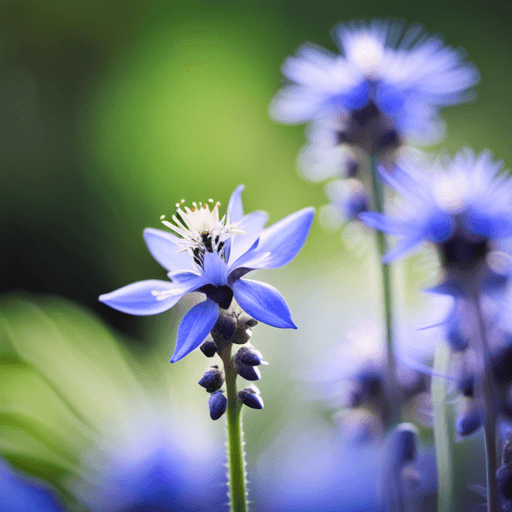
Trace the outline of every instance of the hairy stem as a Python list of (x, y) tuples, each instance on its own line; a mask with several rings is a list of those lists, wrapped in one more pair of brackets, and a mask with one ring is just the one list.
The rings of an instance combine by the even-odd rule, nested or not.
[(242, 420), (241, 416), (242, 406), (237, 397), (237, 389), (236, 384), (237, 372), (231, 357), (232, 344), (229, 343), (221, 349), (220, 355), (224, 365), (226, 387), (227, 389), (227, 434), (228, 440), (227, 445), (228, 453), (230, 502), (231, 506), (231, 512), (245, 512), (248, 510), (247, 501), (244, 452), (243, 447), (243, 441)]
[[(395, 361), (393, 351), (393, 316), (392, 311), (393, 307), (392, 298), (391, 270), (389, 265), (382, 263), (382, 258), (387, 251), (388, 247), (386, 236), (382, 231), (375, 230), (375, 235), (381, 271), (385, 321), (387, 365), (388, 382), (390, 397), (390, 415), (389, 422), (391, 427), (399, 423), (401, 415), (399, 400), (396, 399), (397, 390)], [(372, 158), (371, 178), (374, 207), (374, 211), (384, 214), (384, 188), (382, 183), (378, 177), (378, 158)]]
[(482, 380), (481, 391), (481, 395), (483, 402), (483, 412), (484, 436), (486, 459), (487, 495), (487, 512), (498, 512), (500, 509), (500, 499), (497, 488), (496, 479), (496, 472), (498, 468), (496, 437), (496, 424), (497, 420), (495, 406), (495, 385), (493, 376), (491, 358), (487, 336), (487, 329), (480, 304), (479, 294), (475, 293), (472, 300), (477, 321), (478, 327), (478, 339), (479, 343), (477, 349), (480, 353), (480, 360)]

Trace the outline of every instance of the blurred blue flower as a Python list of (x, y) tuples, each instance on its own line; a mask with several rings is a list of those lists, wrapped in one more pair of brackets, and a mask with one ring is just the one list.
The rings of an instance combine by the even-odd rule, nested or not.
[[(416, 399), (427, 391), (428, 386), (427, 377), (422, 373), (399, 361), (396, 370), (396, 377), (393, 381), (393, 388), (387, 373), (386, 348), (381, 330), (375, 325), (366, 325), (346, 333), (344, 342), (339, 344), (336, 351), (332, 353), (312, 371), (312, 375), (321, 387), (323, 400), (332, 401), (335, 408), (343, 408), (334, 415), (346, 439), (361, 444), (383, 437), (389, 425), (392, 400), (400, 400), (403, 406), (411, 406), (416, 412)], [(418, 351), (413, 348), (409, 337), (397, 340), (396, 348), (399, 360), (418, 356)], [(430, 353), (427, 346), (432, 346), (432, 336), (426, 337), (423, 331), (422, 342), (423, 350)]]
[(344, 171), (345, 157), (340, 147), (347, 144), (359, 146), (371, 155), (397, 147), (403, 140), (412, 139), (417, 142), (432, 143), (443, 136), (443, 126), (438, 116), (438, 107), (460, 103), (471, 98), (470, 89), (478, 82), (479, 74), (474, 66), (465, 62), (465, 53), (446, 45), (440, 36), (428, 34), (420, 24), (414, 24), (407, 28), (402, 22), (375, 19), (369, 22), (361, 21), (338, 25), (331, 34), (341, 54), (337, 55), (317, 46), (306, 44), (300, 48), (296, 56), (286, 58), (281, 69), (288, 82), (278, 93), (271, 104), (270, 113), (275, 120), (286, 123), (298, 123), (313, 122), (308, 138), (310, 144), (301, 158), (303, 170), (309, 179), (320, 180)]
[(53, 492), (32, 480), (23, 477), (18, 473), (11, 469), (6, 462), (0, 460), (0, 511), (5, 512), (64, 512), (64, 508), (59, 504)]
[(176, 214), (172, 217), (174, 224), (164, 220), (164, 224), (181, 236), (150, 228), (144, 229), (144, 237), (149, 250), (158, 263), (169, 271), (168, 275), (172, 282), (153, 280), (137, 282), (107, 294), (101, 295), (99, 300), (119, 311), (135, 315), (150, 315), (160, 313), (171, 308), (187, 293), (196, 291), (206, 294), (207, 299), (194, 306), (184, 317), (178, 329), (176, 348), (170, 362), (178, 361), (200, 345), (214, 326), (219, 316), (219, 307), (225, 309), (230, 307), (233, 297), (241, 308), (256, 320), (280, 328), (296, 328), (285, 301), (276, 289), (264, 283), (240, 278), (254, 269), (269, 269), (283, 267), (296, 256), (306, 240), (312, 222), (314, 208), (306, 208), (288, 216), (268, 228), (262, 229), (268, 217), (266, 213), (257, 211), (244, 216), (241, 195), (243, 185), (236, 188), (229, 201), (226, 215), (219, 220), (218, 203), (210, 210), (208, 204), (194, 204), (192, 209), (177, 204)]
[(434, 173), (421, 173), (407, 162), (392, 175), (381, 168), (381, 175), (386, 182), (409, 201), (409, 209), (400, 216), (394, 217), (375, 212), (364, 212), (359, 216), (367, 225), (393, 235), (402, 237), (399, 243), (383, 257), (383, 262), (388, 263), (404, 255), (425, 241), (433, 243), (438, 247), (444, 269), (448, 272), (447, 279), (432, 291), (463, 297), (465, 293), (465, 276), (469, 274), (474, 277), (483, 269), (481, 285), (503, 285), (506, 281), (506, 276), (510, 271), (510, 258), (498, 251), (493, 251), (493, 240), (512, 236), (512, 182), (506, 174), (497, 174), (503, 163), (494, 161), (490, 152), (484, 150), (478, 157), (467, 147), (456, 154), (453, 160), (434, 166)]
[(179, 511), (218, 512), (226, 510), (227, 492), (225, 470), (223, 463), (224, 455), (219, 443), (193, 421), (180, 414), (179, 424), (161, 411), (168, 411), (168, 404), (163, 404), (156, 408), (144, 404), (133, 411), (134, 415), (112, 426), (111, 432), (105, 431), (85, 455), (81, 474), (69, 483), (69, 488), (77, 500), (93, 512), (174, 512)]

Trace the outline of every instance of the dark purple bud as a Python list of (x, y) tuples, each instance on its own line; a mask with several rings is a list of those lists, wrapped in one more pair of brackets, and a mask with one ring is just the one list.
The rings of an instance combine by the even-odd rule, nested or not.
[(457, 387), (462, 394), (467, 397), (472, 398), (474, 394), (474, 376), (468, 373), (464, 373), (459, 379), (457, 383)]
[(217, 347), (216, 343), (212, 340), (207, 340), (201, 344), (200, 349), (203, 354), (207, 357), (210, 358), (214, 356), (217, 352)]
[(213, 366), (206, 372), (198, 383), (198, 384), (205, 388), (210, 394), (220, 389), (224, 382), (224, 374), (222, 370), (219, 370), (218, 366)]
[(498, 488), (500, 492), (506, 500), (512, 500), (512, 464), (507, 464), (502, 466), (498, 469), (496, 473), (496, 477)]
[(469, 339), (468, 337), (462, 328), (459, 321), (453, 321), (449, 326), (447, 332), (447, 341), (451, 349), (455, 352), (461, 352), (466, 350), (469, 344)]
[(227, 400), (222, 391), (217, 391), (212, 393), (209, 399), (210, 416), (212, 420), (216, 420), (220, 418), (225, 412), (227, 407)]
[(224, 340), (230, 340), (235, 335), (237, 325), (234, 319), (231, 315), (226, 315), (220, 314), (211, 332), (211, 333), (215, 340), (218, 336), (219, 337)]
[(260, 351), (253, 348), (244, 346), (236, 353), (235, 358), (235, 364), (241, 363), (247, 365), (255, 366), (260, 365), (263, 361), (263, 357)]
[(472, 411), (461, 415), (457, 418), (455, 426), (457, 432), (462, 436), (467, 436), (475, 432), (482, 424), (482, 420), (481, 415), (479, 411)]
[(402, 423), (396, 427), (395, 434), (394, 432), (398, 460), (401, 464), (415, 460), (417, 451), (417, 430), (415, 426), (409, 423)]
[(243, 378), (250, 381), (255, 381), (261, 379), (261, 374), (259, 368), (239, 362), (236, 362), (237, 373)]
[(358, 162), (354, 159), (349, 157), (346, 162), (346, 177), (348, 178), (355, 177), (359, 171), (359, 166)]
[(254, 392), (251, 388), (246, 388), (238, 392), (238, 397), (241, 402), (245, 405), (251, 408), (256, 409), (262, 409), (264, 405), (262, 399), (259, 394)]

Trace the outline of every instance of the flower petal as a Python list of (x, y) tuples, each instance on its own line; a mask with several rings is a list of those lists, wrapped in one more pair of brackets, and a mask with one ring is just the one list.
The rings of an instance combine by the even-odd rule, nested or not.
[(301, 249), (305, 242), (311, 226), (314, 214), (314, 208), (309, 207), (298, 211), (286, 217), (263, 231), (257, 243), (230, 266), (230, 270), (234, 270), (241, 267), (254, 269), (259, 268), (278, 268), (283, 266), (293, 259)]
[(232, 286), (235, 298), (238, 303), (243, 310), (255, 319), (272, 326), (280, 328), (297, 328), (291, 319), (291, 315), (287, 305), (284, 299), (277, 290), (268, 284), (256, 281), (239, 279)]
[(234, 191), (230, 197), (227, 209), (227, 218), (230, 223), (236, 223), (242, 220), (243, 216), (243, 206), (241, 196), (241, 194), (245, 187), (245, 185), (239, 185)]
[(178, 327), (176, 348), (170, 362), (173, 363), (183, 358), (200, 345), (209, 334), (216, 322), (219, 314), (219, 308), (217, 304), (209, 299), (196, 305), (188, 311)]
[(260, 235), (263, 230), (264, 226), (268, 219), (268, 214), (263, 211), (256, 211), (245, 216), (239, 224), (239, 228), (245, 231), (245, 235), (235, 235), (231, 240), (230, 252), (229, 257), (229, 261), (234, 261), (243, 254), (248, 251)]
[(363, 212), (358, 215), (358, 219), (362, 221), (368, 226), (383, 232), (394, 235), (401, 235), (408, 229), (409, 224), (405, 222), (402, 219), (393, 217), (376, 212)]
[(144, 239), (150, 252), (154, 258), (161, 266), (170, 271), (182, 270), (183, 269), (195, 270), (195, 266), (192, 259), (189, 254), (185, 251), (178, 252), (180, 248), (179, 247), (180, 238), (164, 231), (151, 228), (146, 228), (143, 232)]
[[(104, 294), (99, 297), (100, 301), (115, 309), (128, 314), (143, 316), (157, 314), (167, 310), (174, 306), (183, 295), (195, 289), (195, 282), (189, 282), (185, 285), (157, 280), (146, 280), (133, 283), (110, 293)], [(160, 301), (153, 292), (162, 293)]]
[(205, 252), (204, 257), (204, 262), (203, 277), (206, 281), (206, 282), (215, 286), (223, 286), (227, 284), (228, 268), (225, 262), (218, 253)]
[(405, 237), (392, 249), (386, 254), (382, 257), (381, 261), (385, 264), (389, 264), (390, 262), (403, 256), (411, 251), (423, 241), (423, 236), (411, 236), (409, 237)]

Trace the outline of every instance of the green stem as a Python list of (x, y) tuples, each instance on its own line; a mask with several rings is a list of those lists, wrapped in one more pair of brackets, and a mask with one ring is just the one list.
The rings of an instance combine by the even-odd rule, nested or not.
[[(434, 418), (434, 433), (438, 480), (437, 508), (438, 512), (449, 512), (452, 510), (453, 488), (453, 430), (451, 426), (453, 422), (447, 402), (446, 380), (442, 377), (434, 376), (432, 379), (431, 390)], [(436, 374), (443, 375), (447, 374), (450, 361), (450, 349), (446, 343), (441, 342), (437, 344), (434, 359), (434, 369)]]
[(242, 405), (238, 400), (236, 383), (237, 373), (231, 357), (232, 344), (229, 343), (221, 349), (220, 355), (224, 365), (226, 387), (227, 389), (227, 434), (228, 440), (227, 447), (228, 451), (229, 481), (231, 512), (248, 512), (247, 501), (243, 444), (242, 417), (241, 419)]
[(496, 421), (497, 423), (494, 397), (496, 396), (494, 390), (495, 387), (492, 370), (492, 365), (487, 335), (487, 331), (480, 304), (479, 295), (475, 292), (473, 300), (478, 326), (478, 331), (479, 345), (476, 349), (480, 351), (481, 373), (483, 377), (482, 387), (483, 411), (484, 436), (486, 459), (487, 493), (487, 512), (498, 512), (500, 509), (500, 499), (497, 488), (496, 477), (496, 472), (498, 468), (496, 437)]
[[(387, 251), (388, 247), (386, 236), (383, 232), (375, 229), (375, 234), (381, 270), (384, 307), (386, 338), (387, 369), (389, 390), (390, 394), (390, 417), (389, 422), (391, 427), (399, 423), (401, 417), (400, 404), (396, 397), (397, 391), (395, 362), (393, 353), (392, 298), (391, 270), (389, 265), (382, 263), (382, 258)], [(374, 207), (374, 211), (384, 214), (384, 187), (378, 177), (378, 158), (374, 157), (371, 161), (371, 179)]]

